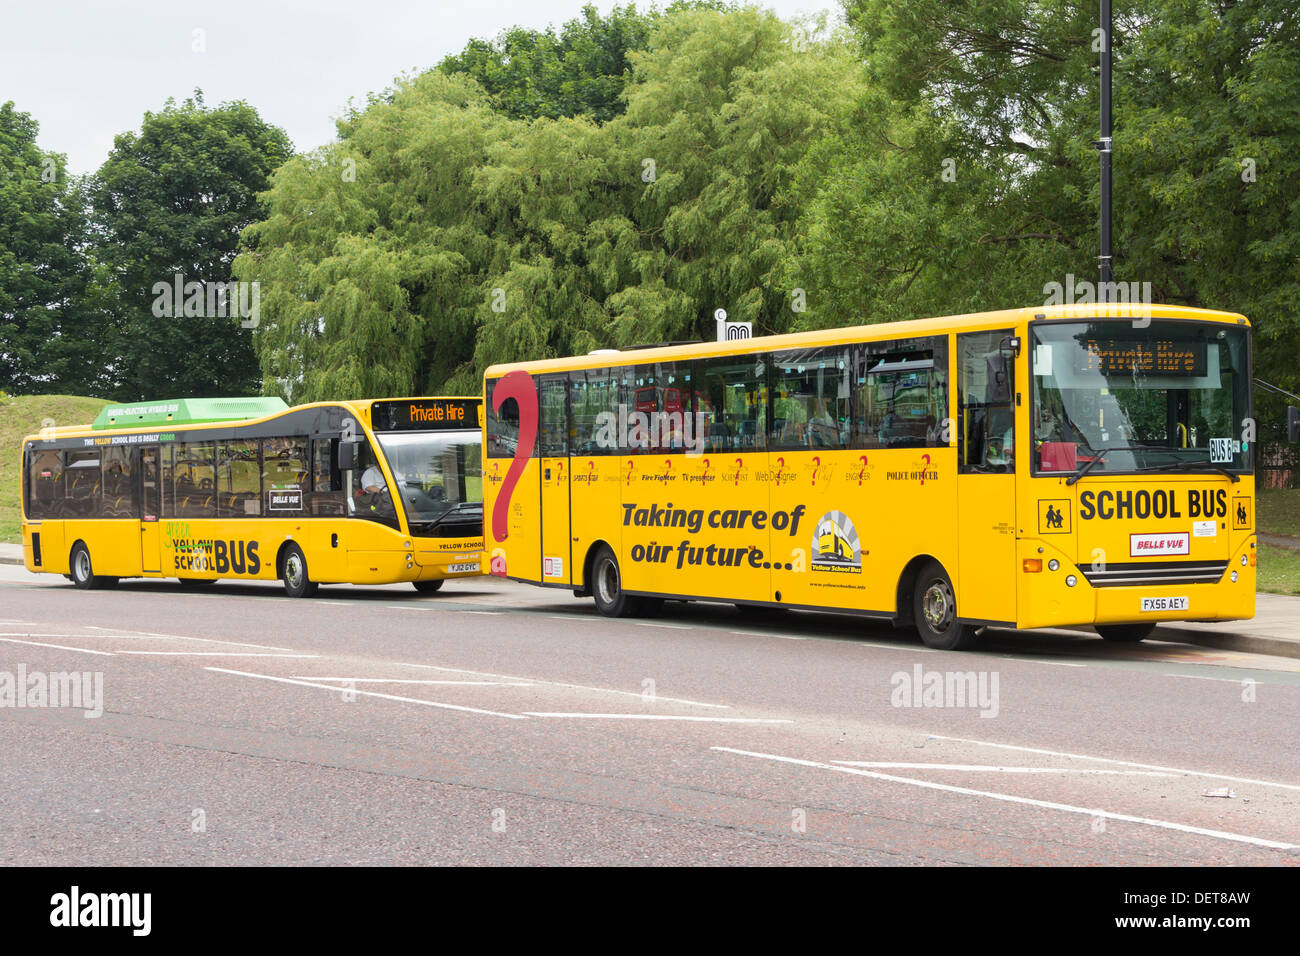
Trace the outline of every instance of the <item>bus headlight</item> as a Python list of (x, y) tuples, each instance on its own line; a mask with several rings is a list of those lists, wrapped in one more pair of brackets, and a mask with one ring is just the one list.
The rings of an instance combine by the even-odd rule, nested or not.
[(1055, 559), (1051, 559), (1048, 563), (1048, 567), (1050, 571), (1055, 571), (1059, 569), (1059, 561)]
[(1067, 576), (1065, 580), (1066, 584), (1070, 587), (1074, 587), (1077, 583), (1077, 577), (1072, 574)]
[(1230, 578), (1233, 583), (1236, 583), (1238, 579), (1238, 572), (1234, 570), (1231, 574)]
[(1242, 554), (1241, 559), (1241, 564), (1243, 567), (1247, 565), (1248, 561), (1247, 555)]

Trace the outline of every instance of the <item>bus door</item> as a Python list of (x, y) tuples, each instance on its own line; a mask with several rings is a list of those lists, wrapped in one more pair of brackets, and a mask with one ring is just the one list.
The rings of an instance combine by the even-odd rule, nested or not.
[(961, 619), (988, 622), (1014, 622), (1016, 618), (1016, 593), (1015, 458), (1021, 450), (1015, 427), (1016, 398), (1014, 332), (1009, 329), (957, 334), (958, 488), (958, 567), (948, 569), (957, 594), (957, 613)]
[(141, 570), (146, 573), (160, 573), (161, 536), (160, 531), (161, 492), (160, 447), (155, 445), (140, 448), (141, 457), (138, 469), (140, 485), (139, 499), (141, 506), (139, 517), (140, 525)]
[(548, 584), (572, 584), (571, 511), (568, 406), (568, 375), (542, 375), (538, 380), (539, 390), (540, 432), (539, 437), (540, 524), (541, 582)]
[[(484, 521), (485, 545), (492, 574), (542, 582), (540, 527), (540, 489), (544, 470), (537, 458), (540, 400), (535, 379), (521, 371), (487, 382), (485, 415), (486, 433), (484, 468)], [(500, 409), (493, 405), (500, 396)]]

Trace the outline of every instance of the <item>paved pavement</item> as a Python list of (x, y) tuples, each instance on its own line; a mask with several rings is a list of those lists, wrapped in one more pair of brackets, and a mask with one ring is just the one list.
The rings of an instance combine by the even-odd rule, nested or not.
[[(0, 865), (799, 865), (1300, 866), (1300, 773), (1293, 740), (1300, 706), (1300, 661), (1157, 641), (1117, 646), (1088, 633), (990, 630), (982, 647), (959, 655), (935, 652), (883, 622), (812, 612), (746, 615), (722, 603), (667, 604), (654, 619), (607, 619), (570, 593), (484, 578), (453, 582), (431, 597), (408, 587), (323, 587), (312, 601), (289, 599), (275, 582), (226, 582), (197, 592), (170, 581), (126, 581), (118, 589), (81, 592), (59, 576), (0, 566), (0, 728)], [(1052, 912), (1085, 926), (1135, 885), (1115, 877), (1094, 905), (1072, 897)], [(1179, 889), (1207, 888), (1190, 875)]]
[[(1300, 658), (1300, 598), (1260, 592), (1257, 596), (1256, 618), (1244, 621), (1201, 623), (1181, 623), (1160, 625), (1152, 639), (1182, 643), (1241, 652)], [(20, 545), (0, 543), (0, 564), (23, 565), (22, 549)]]

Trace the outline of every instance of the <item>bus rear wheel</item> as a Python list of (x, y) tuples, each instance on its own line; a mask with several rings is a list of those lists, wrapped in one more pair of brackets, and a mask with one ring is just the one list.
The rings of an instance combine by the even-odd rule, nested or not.
[(82, 589), (98, 589), (112, 587), (117, 584), (118, 578), (95, 575), (88, 549), (82, 542), (78, 542), (73, 548), (70, 557), (70, 577), (76, 587)]
[(945, 650), (963, 650), (973, 646), (977, 639), (975, 626), (957, 621), (955, 595), (950, 578), (940, 564), (932, 561), (922, 568), (917, 578), (913, 601), (913, 620), (923, 642), (927, 647)]
[(436, 579), (432, 580), (412, 581), (415, 590), (422, 593), (433, 593), (439, 591), (443, 585), (444, 579)]
[(317, 584), (309, 579), (306, 560), (300, 548), (295, 545), (289, 545), (284, 553), (281, 576), (287, 595), (295, 598), (311, 596), (317, 591)]
[(595, 555), (592, 564), (592, 575), (591, 592), (598, 610), (603, 615), (609, 617), (624, 617), (633, 616), (640, 612), (642, 603), (639, 599), (626, 594), (621, 588), (621, 575), (618, 562), (612, 550), (607, 546), (602, 546)]
[(1107, 641), (1119, 643), (1135, 643), (1140, 642), (1151, 635), (1156, 625), (1152, 623), (1145, 623), (1141, 624), (1115, 625), (1096, 625), (1095, 628), (1100, 636)]

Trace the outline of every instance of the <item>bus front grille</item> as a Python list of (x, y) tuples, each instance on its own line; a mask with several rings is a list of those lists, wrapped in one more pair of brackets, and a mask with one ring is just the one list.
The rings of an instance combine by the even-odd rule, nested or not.
[(1216, 583), (1228, 568), (1228, 561), (1118, 563), (1082, 567), (1084, 577), (1095, 587), (1142, 586), (1157, 586), (1187, 584)]

